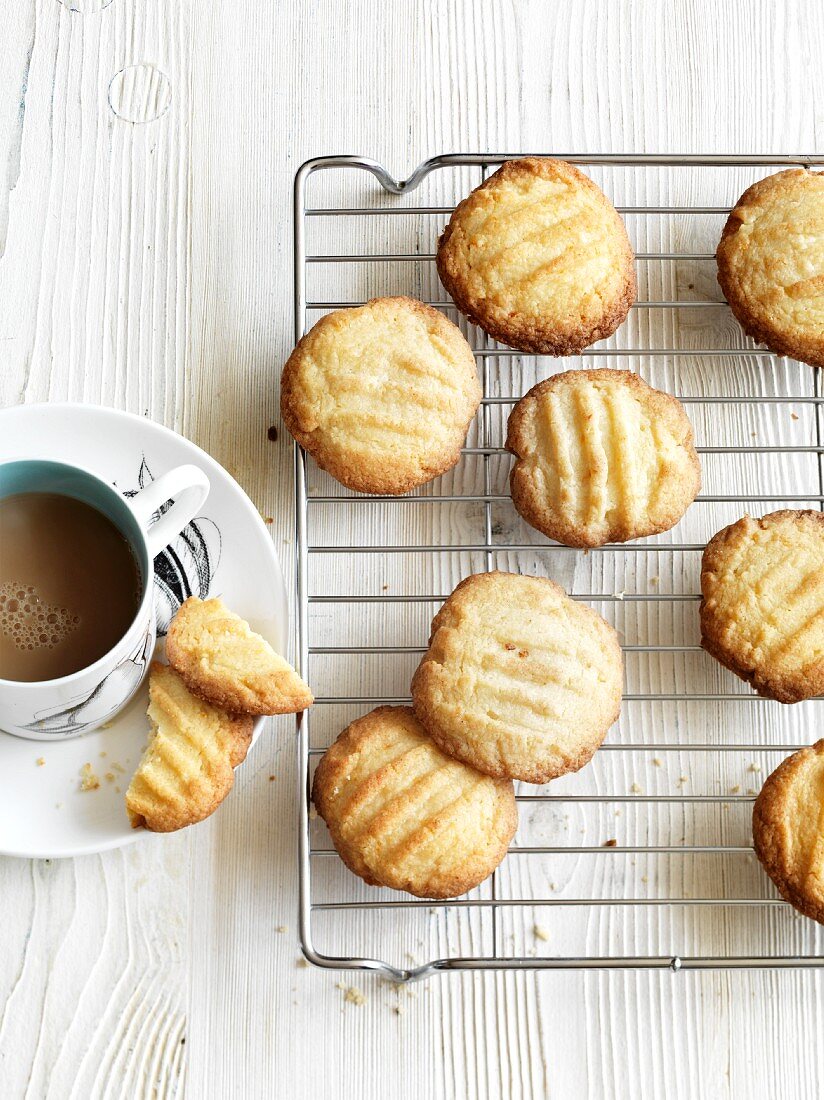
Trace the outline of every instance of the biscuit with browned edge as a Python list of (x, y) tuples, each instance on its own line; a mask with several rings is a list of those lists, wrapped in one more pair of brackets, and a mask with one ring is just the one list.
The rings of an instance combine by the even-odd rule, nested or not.
[(492, 571), (467, 577), (451, 594), (433, 620), (428, 649), (411, 681), (414, 711), (428, 733), (443, 750), (490, 775), (541, 783), (582, 767), (593, 755), (620, 711), (622, 684), (622, 656), (615, 631), (593, 609), (569, 598), (562, 588), (548, 579)]
[(816, 511), (780, 510), (758, 519), (746, 516), (717, 533), (708, 544), (702, 558), (700, 619), (703, 647), (731, 671), (752, 685), (758, 694), (789, 704), (824, 693), (824, 514)]
[(404, 493), (447, 471), (457, 463), (470, 424), (482, 396), (473, 352), (459, 329), (439, 311), (407, 296), (374, 299), (361, 307), (338, 310), (320, 319), (298, 344), (285, 365), (281, 380), (281, 413), (289, 431), (321, 467), (348, 488), (364, 493), (396, 495)]
[(300, 712), (312, 705), (313, 699), (310, 689), (287, 661), (279, 655), (263, 637), (252, 631), (248, 623), (226, 607), (219, 598), (204, 600), (191, 596), (181, 606), (172, 620), (167, 636), (166, 651), (170, 663), (181, 676), (191, 691), (215, 705), (234, 712), (258, 715), (270, 715)]
[(636, 296), (634, 257), (623, 221), (608, 198), (589, 177), (567, 162), (550, 158), (526, 158), (507, 162), (458, 205), (439, 241), (436, 264), (441, 281), (461, 311), (495, 339), (526, 352), (568, 356), (613, 333), (625, 319)]
[(719, 284), (736, 318), (749, 335), (775, 352), (818, 366), (824, 366), (824, 174), (794, 167), (767, 177), (747, 188), (728, 217), (716, 253)]
[(677, 523), (700, 489), (700, 466), (694, 445), (692, 427), (678, 399), (652, 388), (632, 372), (609, 369), (565, 371), (535, 385), (518, 403), (510, 414), (506, 447), (518, 458), (509, 477), (514, 507), (529, 524), (556, 541), (573, 547), (597, 547), (609, 542), (621, 542), (666, 531)]
[(785, 759), (767, 779), (755, 802), (753, 813), (753, 837), (756, 854), (783, 898), (804, 914), (820, 923), (824, 923), (824, 739), (810, 747), (801, 749)]
[(314, 775), (312, 798), (344, 863), (368, 884), (402, 890), (419, 897), (451, 898), (469, 891), (486, 879), (503, 859), (518, 824), (512, 783), (493, 779), (442, 753), (426, 734), (409, 707), (382, 706), (351, 723), (325, 753)]
[(149, 704), (147, 713), (151, 723), (149, 742), (126, 793), (126, 807), (133, 827), (144, 826), (152, 831), (169, 832), (199, 822), (214, 812), (233, 787), (233, 769), (244, 760), (252, 737), (253, 721), (250, 716), (230, 714), (193, 695), (178, 674), (169, 666), (153, 661), (149, 675)]

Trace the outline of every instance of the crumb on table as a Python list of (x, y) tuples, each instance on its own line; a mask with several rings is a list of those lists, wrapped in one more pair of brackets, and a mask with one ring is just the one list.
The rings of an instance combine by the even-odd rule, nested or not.
[(38, 767), (40, 767), (44, 766), (46, 762), (44, 757), (40, 756), (42, 757), (37, 758), (36, 763)]
[(549, 941), (549, 935), (546, 929), (536, 923), (533, 927), (533, 935), (535, 939), (545, 942)]
[(337, 988), (343, 992), (343, 996), (344, 1002), (360, 1006), (366, 1003), (366, 996), (356, 987), (347, 985), (342, 981), (337, 984)]

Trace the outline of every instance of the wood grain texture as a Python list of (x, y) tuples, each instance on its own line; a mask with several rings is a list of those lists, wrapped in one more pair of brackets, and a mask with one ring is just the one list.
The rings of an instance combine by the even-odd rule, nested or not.
[[(439, 151), (823, 151), (824, 15), (815, 0), (793, 3), (625, 0), (355, 2), (304, 0), (215, 5), (123, 0), (84, 15), (55, 0), (5, 0), (0, 98), (0, 402), (73, 399), (129, 408), (182, 431), (227, 466), (267, 517), (288, 575), (292, 569), (291, 442), (265, 433), (278, 419), (278, 375), (291, 344), (291, 184), (301, 161), (328, 152), (361, 152), (404, 176), (416, 162)], [(275, 720), (240, 772), (236, 790), (214, 820), (184, 835), (148, 841), (126, 852), (57, 863), (0, 860), (4, 926), (0, 956), (0, 1073), (4, 1096), (407, 1097), (672, 1096), (812, 1096), (822, 1093), (822, 979), (810, 973), (461, 975), (399, 990), (379, 979), (302, 969), (297, 961), (293, 727)], [(450, 914), (381, 919), (399, 957), (483, 949), (490, 941), (489, 921)], [(156, 65), (171, 81), (171, 107), (158, 121), (133, 126), (108, 109), (108, 83), (125, 65)], [(537, 889), (530, 874), (574, 891), (617, 886), (619, 855), (594, 864), (584, 856), (545, 868), (508, 861), (507, 890)], [(586, 921), (581, 940), (587, 950), (614, 950), (616, 934), (660, 946), (669, 926), (654, 912)], [(694, 414), (699, 436), (790, 440), (813, 426), (741, 414), (719, 422), (708, 412)], [(395, 531), (452, 541), (476, 532), (484, 517), (453, 505), (413, 520), (390, 512)], [(614, 753), (587, 777), (595, 789), (676, 784), (685, 762), (678, 756), (641, 777)], [(463, 555), (432, 577), (409, 563), (389, 563), (382, 583), (450, 586), (479, 561)], [(675, 740), (714, 729), (723, 716), (674, 704), (664, 712)], [(565, 585), (625, 585), (615, 574), (563, 560), (556, 568)], [(698, 361), (647, 379), (704, 393)], [(719, 320), (679, 318), (683, 346), (702, 347)], [(676, 287), (715, 296), (713, 276), (687, 268), (675, 271)], [(672, 625), (623, 607), (622, 627), (649, 636)], [(531, 910), (498, 929), (533, 950)], [(658, 887), (698, 890), (672, 857)], [(334, 592), (361, 581), (345, 564), (322, 580)], [(762, 392), (796, 392), (800, 377), (775, 373)], [(648, 679), (695, 672), (693, 661), (675, 668), (644, 665)], [(724, 518), (722, 505), (698, 505), (700, 529)], [(314, 720), (315, 744), (322, 743), (343, 713)], [(524, 826), (546, 836), (564, 823), (538, 815)], [(758, 477), (807, 477), (809, 470), (776, 465)], [(327, 628), (359, 634), (366, 620), (335, 621), (330, 610)], [(620, 826), (641, 843), (645, 825), (628, 811)], [(373, 683), (380, 670), (365, 663), (348, 691)], [(345, 1003), (339, 980), (365, 992), (364, 1005)], [(425, 271), (398, 290), (438, 290)], [(811, 709), (793, 715), (792, 735), (803, 741)], [(468, 465), (453, 475), (458, 490), (483, 474)], [(665, 580), (675, 586), (693, 582), (674, 561)], [(757, 472), (749, 459), (732, 473), (740, 486)], [(337, 539), (371, 535), (352, 519)], [(754, 874), (729, 866), (729, 882), (740, 887)], [(731, 369), (722, 378), (731, 393), (744, 377)], [(631, 718), (642, 728), (652, 713), (639, 704)], [(412, 618), (398, 617), (399, 635), (420, 628)], [(710, 770), (700, 782), (740, 782)], [(375, 244), (378, 227), (364, 223), (362, 240)], [(616, 821), (575, 822), (600, 833)], [(669, 819), (657, 826), (669, 836), (681, 822)], [(759, 737), (775, 733), (762, 714)], [(367, 939), (356, 922), (343, 931)]]

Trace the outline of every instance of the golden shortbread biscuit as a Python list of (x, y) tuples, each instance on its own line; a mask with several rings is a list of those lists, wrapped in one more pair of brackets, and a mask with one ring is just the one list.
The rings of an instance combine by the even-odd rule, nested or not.
[(767, 779), (755, 802), (753, 814), (753, 837), (756, 854), (783, 898), (804, 914), (824, 924), (824, 740), (819, 740), (814, 746), (799, 750), (783, 761)]
[(244, 760), (252, 737), (253, 721), (251, 717), (226, 713), (192, 694), (180, 676), (170, 666), (153, 662), (150, 669), (148, 715), (152, 726), (149, 742), (126, 794), (126, 806), (133, 827), (144, 826), (152, 831), (169, 832), (199, 822), (214, 812), (233, 787), (233, 769)]
[(347, 487), (364, 493), (400, 495), (455, 466), (482, 393), (472, 350), (460, 330), (439, 311), (407, 296), (376, 299), (361, 307), (338, 310), (322, 318), (299, 343), (284, 366), (281, 382), (281, 411), (287, 428), (323, 469)]
[(609, 369), (565, 371), (536, 385), (519, 401), (510, 415), (506, 446), (517, 458), (510, 477), (511, 495), (517, 511), (530, 524), (553, 540), (575, 547), (597, 547), (609, 542), (621, 542), (665, 531), (677, 523), (700, 489), (700, 469), (691, 425), (678, 399), (650, 387), (634, 373)]
[(615, 631), (592, 609), (571, 599), (551, 580), (500, 572), (472, 575), (459, 584), (433, 620), (429, 647), (414, 676), (411, 690), (415, 712), (432, 739), (445, 751), (490, 775), (541, 783), (586, 765), (619, 715), (622, 686), (622, 656)]
[(790, 356), (816, 366), (824, 366), (824, 174), (796, 167), (768, 176), (746, 190), (730, 214), (717, 249), (718, 281), (734, 314), (748, 335), (777, 353)]
[(216, 598), (203, 601), (191, 596), (181, 606), (172, 621), (167, 635), (166, 648), (169, 661), (183, 679), (191, 691), (217, 706), (234, 712), (258, 715), (270, 715), (300, 712), (313, 704), (311, 690), (287, 661), (277, 654), (265, 639), (251, 630), (248, 624)]
[(704, 550), (701, 575), (702, 601), (700, 611), (702, 646), (725, 666), (752, 685), (757, 693), (789, 704), (824, 693), (824, 514), (816, 511), (781, 510), (757, 519), (746, 516), (717, 533)]
[(351, 723), (325, 753), (315, 773), (311, 798), (327, 825), (335, 847), (347, 866), (370, 885), (389, 887), (429, 898), (455, 897), (474, 888), (492, 873), (504, 856), (517, 827), (517, 811), (511, 782), (493, 779), (442, 753), (426, 734), (409, 707), (382, 706)]
[(610, 201), (591, 179), (567, 162), (549, 158), (528, 158), (507, 162), (458, 205), (438, 243), (437, 268), (442, 282), (461, 311), (494, 338), (523, 351), (555, 355), (573, 355), (594, 342), (612, 334), (624, 320), (636, 296), (634, 258), (624, 224)]

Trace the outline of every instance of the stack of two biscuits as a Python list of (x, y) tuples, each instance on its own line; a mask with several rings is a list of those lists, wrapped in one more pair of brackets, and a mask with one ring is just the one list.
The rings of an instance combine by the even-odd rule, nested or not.
[(591, 609), (569, 598), (557, 584), (546, 579), (493, 571), (468, 577), (452, 593), (433, 621), (429, 647), (412, 680), (412, 707), (380, 707), (351, 724), (322, 758), (315, 775), (312, 798), (346, 864), (369, 883), (405, 890), (420, 897), (453, 897), (479, 885), (502, 861), (518, 824), (512, 779), (541, 784), (583, 766), (593, 755), (620, 711), (623, 662), (615, 631)]
[(126, 806), (133, 827), (143, 826), (153, 831), (168, 832), (199, 822), (215, 811), (233, 787), (235, 768), (243, 762), (251, 742), (255, 716), (301, 712), (314, 702), (308, 687), (289, 664), (242, 619), (216, 598), (203, 601), (192, 596), (180, 607), (169, 628), (166, 645), (169, 665), (154, 661), (149, 672), (149, 700), (150, 740), (126, 794)]

